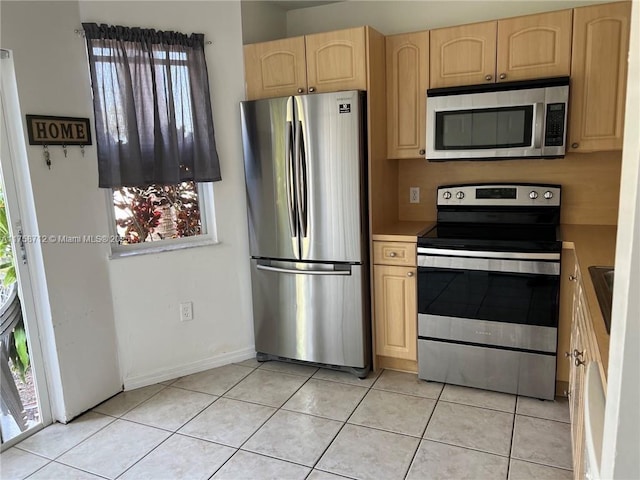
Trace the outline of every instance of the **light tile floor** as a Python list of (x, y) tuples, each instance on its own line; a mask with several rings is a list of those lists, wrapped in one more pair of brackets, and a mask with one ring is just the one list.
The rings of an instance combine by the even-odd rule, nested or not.
[(350, 374), (298, 365), (250, 360), (120, 394), (66, 425), (54, 424), (1, 454), (0, 479), (86, 480), (104, 478), (169, 480), (216, 479), (404, 479), (571, 479), (571, 445), (568, 404), (565, 398), (552, 402), (418, 380), (416, 375), (387, 371), (359, 380)]

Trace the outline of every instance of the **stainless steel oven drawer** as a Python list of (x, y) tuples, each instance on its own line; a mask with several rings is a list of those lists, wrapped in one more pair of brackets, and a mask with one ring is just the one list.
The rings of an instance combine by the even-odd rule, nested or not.
[(545, 399), (553, 400), (555, 392), (555, 380), (556, 356), (492, 348), (418, 339), (418, 375), (421, 379), (484, 389)]
[(557, 329), (552, 327), (500, 322), (425, 314), (418, 314), (418, 337), (428, 337), (434, 339), (453, 340), (463, 342), (507, 347), (544, 352), (555, 353), (557, 348)]

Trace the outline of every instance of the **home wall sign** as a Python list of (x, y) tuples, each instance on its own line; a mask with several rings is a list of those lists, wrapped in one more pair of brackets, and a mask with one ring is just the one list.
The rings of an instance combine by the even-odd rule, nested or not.
[(79, 145), (83, 156), (84, 156), (84, 147), (92, 144), (90, 125), (89, 118), (51, 116), (35, 115), (26, 115), (28, 137), (30, 145), (43, 145), (43, 155), (47, 166), (51, 168), (50, 154), (48, 148), (51, 145), (61, 145), (63, 148), (64, 156), (67, 157), (67, 146), (72, 145)]

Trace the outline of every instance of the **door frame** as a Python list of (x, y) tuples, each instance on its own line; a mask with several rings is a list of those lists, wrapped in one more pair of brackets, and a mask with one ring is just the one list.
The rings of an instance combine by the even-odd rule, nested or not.
[(3, 451), (53, 422), (52, 412), (57, 418), (62, 404), (60, 375), (51, 319), (51, 314), (41, 244), (36, 241), (23, 242), (27, 260), (26, 264), (21, 261), (21, 245), (15, 241), (20, 230), (25, 238), (38, 239), (39, 235), (21, 113), (19, 103), (17, 85), (11, 51), (1, 49), (0, 54), (0, 126), (7, 139), (2, 158), (2, 175), (5, 187), (4, 192), (8, 220), (13, 237), (12, 244), (16, 259), (16, 270), (26, 332), (28, 340), (34, 381), (37, 393), (41, 422), (39, 426), (30, 429), (3, 443), (1, 447)]

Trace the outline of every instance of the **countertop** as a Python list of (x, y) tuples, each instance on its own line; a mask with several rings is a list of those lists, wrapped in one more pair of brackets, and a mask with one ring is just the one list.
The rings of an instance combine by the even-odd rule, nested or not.
[(577, 225), (561, 225), (561, 234), (563, 241), (563, 248), (574, 248), (576, 255), (580, 276), (582, 280), (596, 339), (598, 352), (594, 352), (596, 360), (600, 359), (601, 375), (606, 390), (607, 372), (608, 368), (610, 335), (606, 331), (604, 321), (596, 295), (594, 286), (588, 270), (588, 266), (613, 266), (615, 261), (615, 253), (617, 226)]
[(437, 222), (411, 221), (401, 221), (396, 223), (385, 225), (375, 231), (372, 236), (374, 241), (395, 241), (416, 243), (417, 237), (432, 227)]

